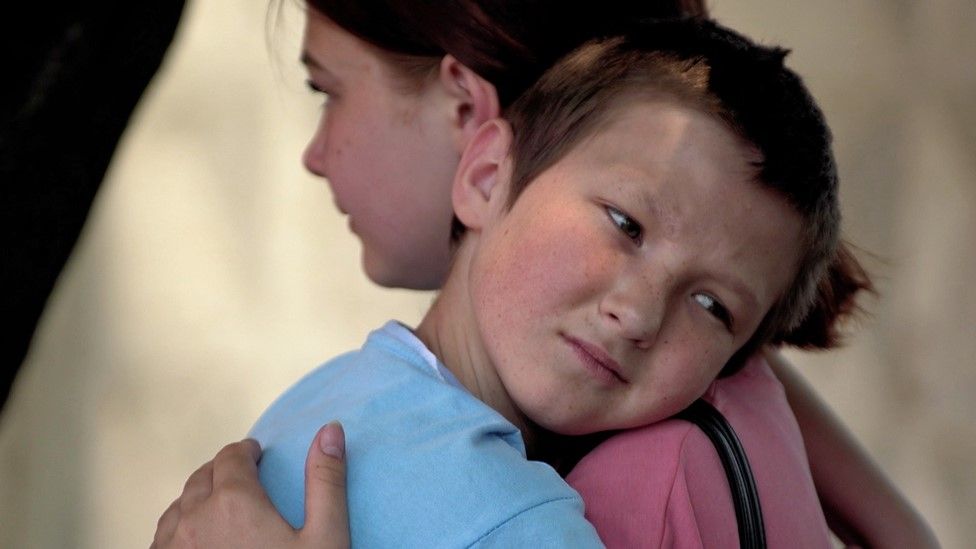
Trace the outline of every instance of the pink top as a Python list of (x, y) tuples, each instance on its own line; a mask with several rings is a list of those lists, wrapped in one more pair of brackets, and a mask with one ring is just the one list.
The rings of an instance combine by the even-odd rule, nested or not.
[[(586, 504), (586, 516), (595, 526), (608, 548), (664, 547), (689, 548), (736, 546), (738, 534), (728, 482), (714, 446), (698, 428), (685, 421), (667, 420), (613, 436), (584, 457), (566, 479), (582, 496)], [(761, 355), (754, 356), (737, 375), (715, 381), (704, 396), (731, 422), (747, 454), (758, 488), (769, 548), (832, 547), (828, 527), (817, 498), (798, 425), (786, 400), (784, 390)]]

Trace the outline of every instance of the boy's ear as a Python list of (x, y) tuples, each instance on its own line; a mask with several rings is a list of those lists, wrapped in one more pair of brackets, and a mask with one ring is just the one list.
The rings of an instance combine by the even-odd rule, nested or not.
[(441, 61), (439, 71), (439, 79), (443, 88), (453, 100), (452, 105), (452, 120), (457, 132), (457, 150), (462, 151), (480, 126), (486, 121), (500, 116), (500, 109), (497, 91), (493, 85), (448, 53)]
[(461, 156), (452, 189), (452, 202), (455, 214), (464, 226), (470, 229), (481, 229), (490, 213), (490, 208), (492, 204), (504, 199), (506, 184), (505, 178), (509, 177), (507, 161), (512, 141), (512, 133), (510, 125), (503, 119), (495, 118), (484, 123), (475, 132)]

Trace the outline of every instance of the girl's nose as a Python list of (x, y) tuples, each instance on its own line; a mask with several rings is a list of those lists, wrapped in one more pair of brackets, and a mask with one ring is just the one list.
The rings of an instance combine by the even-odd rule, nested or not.
[(305, 168), (311, 173), (320, 177), (326, 177), (325, 161), (326, 151), (325, 126), (325, 115), (324, 112), (317, 125), (316, 130), (302, 154), (302, 162)]
[(316, 135), (308, 144), (302, 154), (302, 162), (307, 171), (319, 177), (325, 177), (325, 173), (323, 160), (322, 148)]

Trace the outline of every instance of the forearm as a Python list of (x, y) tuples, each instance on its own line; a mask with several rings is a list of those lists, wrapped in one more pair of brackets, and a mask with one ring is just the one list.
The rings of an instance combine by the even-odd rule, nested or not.
[(778, 351), (768, 350), (765, 354), (776, 375), (785, 387), (787, 398), (800, 426), (816, 488), (826, 515), (834, 533), (847, 544), (874, 547), (938, 547), (938, 543), (930, 527), (873, 460), (867, 452), (799, 374)]

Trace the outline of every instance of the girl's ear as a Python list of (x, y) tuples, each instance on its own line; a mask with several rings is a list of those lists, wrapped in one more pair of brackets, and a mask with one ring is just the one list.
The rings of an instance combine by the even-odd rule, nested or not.
[(452, 202), (455, 214), (462, 224), (469, 229), (478, 230), (483, 228), (490, 215), (492, 204), (499, 206), (504, 197), (510, 170), (508, 165), (509, 151), (512, 141), (512, 133), (510, 125), (503, 119), (495, 118), (484, 123), (475, 132), (461, 156), (452, 189)]
[(452, 99), (452, 121), (457, 133), (456, 149), (462, 151), (482, 124), (486, 121), (500, 116), (500, 109), (497, 91), (493, 85), (449, 54), (440, 61), (439, 80), (444, 89)]

